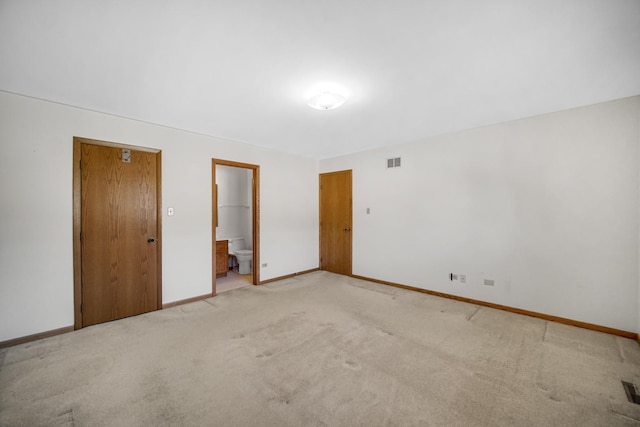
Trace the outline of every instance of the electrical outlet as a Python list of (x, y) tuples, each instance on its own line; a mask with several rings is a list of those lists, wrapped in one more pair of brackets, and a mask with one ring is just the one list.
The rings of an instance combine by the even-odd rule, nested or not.
[(458, 275), (456, 274), (452, 274), (451, 276), (451, 280), (458, 280)]
[(462, 283), (466, 283), (466, 275), (459, 275), (460, 281)]
[(494, 286), (494, 280), (490, 279), (484, 279), (484, 285), (490, 286)]
[(268, 263), (262, 263), (261, 266), (262, 268), (266, 268), (268, 265)]

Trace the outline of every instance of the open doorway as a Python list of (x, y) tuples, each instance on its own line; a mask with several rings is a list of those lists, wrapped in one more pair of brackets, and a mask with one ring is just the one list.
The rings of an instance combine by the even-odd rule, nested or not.
[(212, 214), (213, 278), (212, 291), (214, 296), (219, 292), (249, 285), (259, 285), (259, 166), (250, 164), (212, 158)]

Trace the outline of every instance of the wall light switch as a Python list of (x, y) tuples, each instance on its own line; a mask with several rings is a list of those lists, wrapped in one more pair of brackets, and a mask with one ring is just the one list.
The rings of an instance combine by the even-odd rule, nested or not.
[(174, 208), (170, 207), (168, 207), (167, 210), (167, 215), (169, 216), (173, 216), (174, 214)]
[(366, 214), (370, 214), (370, 208), (366, 208)]

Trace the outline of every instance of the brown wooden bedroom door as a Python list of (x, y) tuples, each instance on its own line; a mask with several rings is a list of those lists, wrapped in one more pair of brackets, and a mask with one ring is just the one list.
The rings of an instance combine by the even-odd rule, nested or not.
[(160, 293), (159, 261), (158, 180), (160, 157), (159, 153), (82, 143), (81, 148), (81, 306), (82, 326), (87, 326), (159, 309), (161, 304), (159, 297)]

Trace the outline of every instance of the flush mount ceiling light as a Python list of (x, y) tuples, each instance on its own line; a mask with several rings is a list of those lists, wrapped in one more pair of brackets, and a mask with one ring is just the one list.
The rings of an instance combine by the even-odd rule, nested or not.
[(308, 105), (315, 109), (322, 110), (328, 110), (337, 108), (343, 104), (346, 100), (345, 96), (336, 93), (328, 92), (322, 92), (311, 97), (308, 101)]
[(309, 106), (315, 109), (322, 110), (328, 110), (337, 108), (344, 104), (347, 98), (347, 93), (345, 89), (338, 85), (333, 83), (318, 83), (310, 90), (307, 97)]

